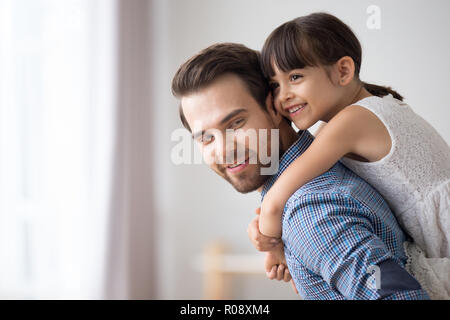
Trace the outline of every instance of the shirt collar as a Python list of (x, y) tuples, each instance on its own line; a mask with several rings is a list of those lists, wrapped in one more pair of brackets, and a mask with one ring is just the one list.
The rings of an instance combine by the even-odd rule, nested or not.
[(306, 150), (310, 145), (313, 142), (314, 138), (307, 130), (297, 132), (299, 137), (294, 144), (291, 145), (285, 153), (281, 156), (279, 163), (279, 168), (276, 174), (270, 177), (264, 184), (261, 194), (261, 201), (269, 190), (275, 182), (288, 166)]

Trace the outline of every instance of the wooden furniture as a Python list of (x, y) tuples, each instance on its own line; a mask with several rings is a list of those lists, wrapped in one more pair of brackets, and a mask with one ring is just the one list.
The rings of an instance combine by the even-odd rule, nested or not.
[(204, 276), (203, 291), (203, 298), (215, 300), (230, 299), (230, 288), (231, 277), (235, 275), (265, 275), (264, 266), (264, 253), (254, 254), (231, 254), (227, 253), (228, 249), (225, 243), (215, 242), (207, 245), (204, 254), (196, 258), (194, 262), (194, 267), (199, 271), (203, 272)]

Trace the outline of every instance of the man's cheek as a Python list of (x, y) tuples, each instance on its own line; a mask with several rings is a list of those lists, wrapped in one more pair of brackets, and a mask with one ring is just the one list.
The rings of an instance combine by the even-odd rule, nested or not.
[(258, 149), (258, 134), (256, 129), (251, 128), (246, 130), (240, 129), (236, 130), (236, 148), (235, 152), (237, 160), (241, 160), (247, 158), (249, 158), (251, 164), (257, 164), (257, 154), (256, 150)]
[(201, 155), (202, 153), (203, 160), (207, 166), (208, 165), (210, 167), (214, 166), (216, 164), (215, 161), (215, 156), (213, 152), (207, 147), (200, 147)]
[(279, 166), (279, 129), (271, 129), (269, 130), (265, 129), (261, 129), (259, 137), (258, 155), (259, 163), (262, 165), (261, 172), (262, 175), (271, 175), (275, 174), (278, 170)]

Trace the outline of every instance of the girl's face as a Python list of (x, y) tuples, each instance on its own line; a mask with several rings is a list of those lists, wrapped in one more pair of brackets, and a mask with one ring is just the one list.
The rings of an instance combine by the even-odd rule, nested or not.
[(270, 80), (270, 85), (276, 109), (284, 116), (293, 121), (298, 129), (305, 130), (309, 128), (320, 120), (328, 122), (337, 112), (336, 110), (342, 97), (342, 91), (339, 85), (335, 85), (338, 76), (332, 66), (329, 70), (329, 76), (323, 67), (306, 67), (302, 69), (294, 69), (287, 72), (280, 71), (275, 64), (274, 68), (275, 74)]

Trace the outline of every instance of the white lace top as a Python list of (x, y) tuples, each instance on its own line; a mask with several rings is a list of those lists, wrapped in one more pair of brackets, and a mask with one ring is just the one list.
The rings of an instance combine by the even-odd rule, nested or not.
[(362, 177), (380, 192), (391, 207), (399, 222), (420, 247), (424, 249), (429, 257), (450, 257), (450, 149), (448, 145), (432, 126), (419, 116), (406, 104), (389, 95), (382, 98), (374, 96), (368, 97), (359, 101), (355, 104), (366, 108), (372, 112), (383, 122), (391, 137), (392, 145), (389, 154), (379, 161), (369, 163), (343, 158), (341, 162)]
[[(450, 257), (450, 149), (448, 145), (432, 126), (412, 110), (409, 105), (389, 95), (381, 98), (373, 96), (362, 99), (355, 104), (363, 107), (374, 113), (383, 123), (390, 134), (392, 145), (389, 154), (379, 161), (368, 163), (344, 158), (340, 161), (368, 182), (380, 192), (388, 203), (400, 224), (420, 248), (424, 250), (426, 258), (437, 258)], [(448, 270), (448, 275), (450, 279), (450, 268)]]

